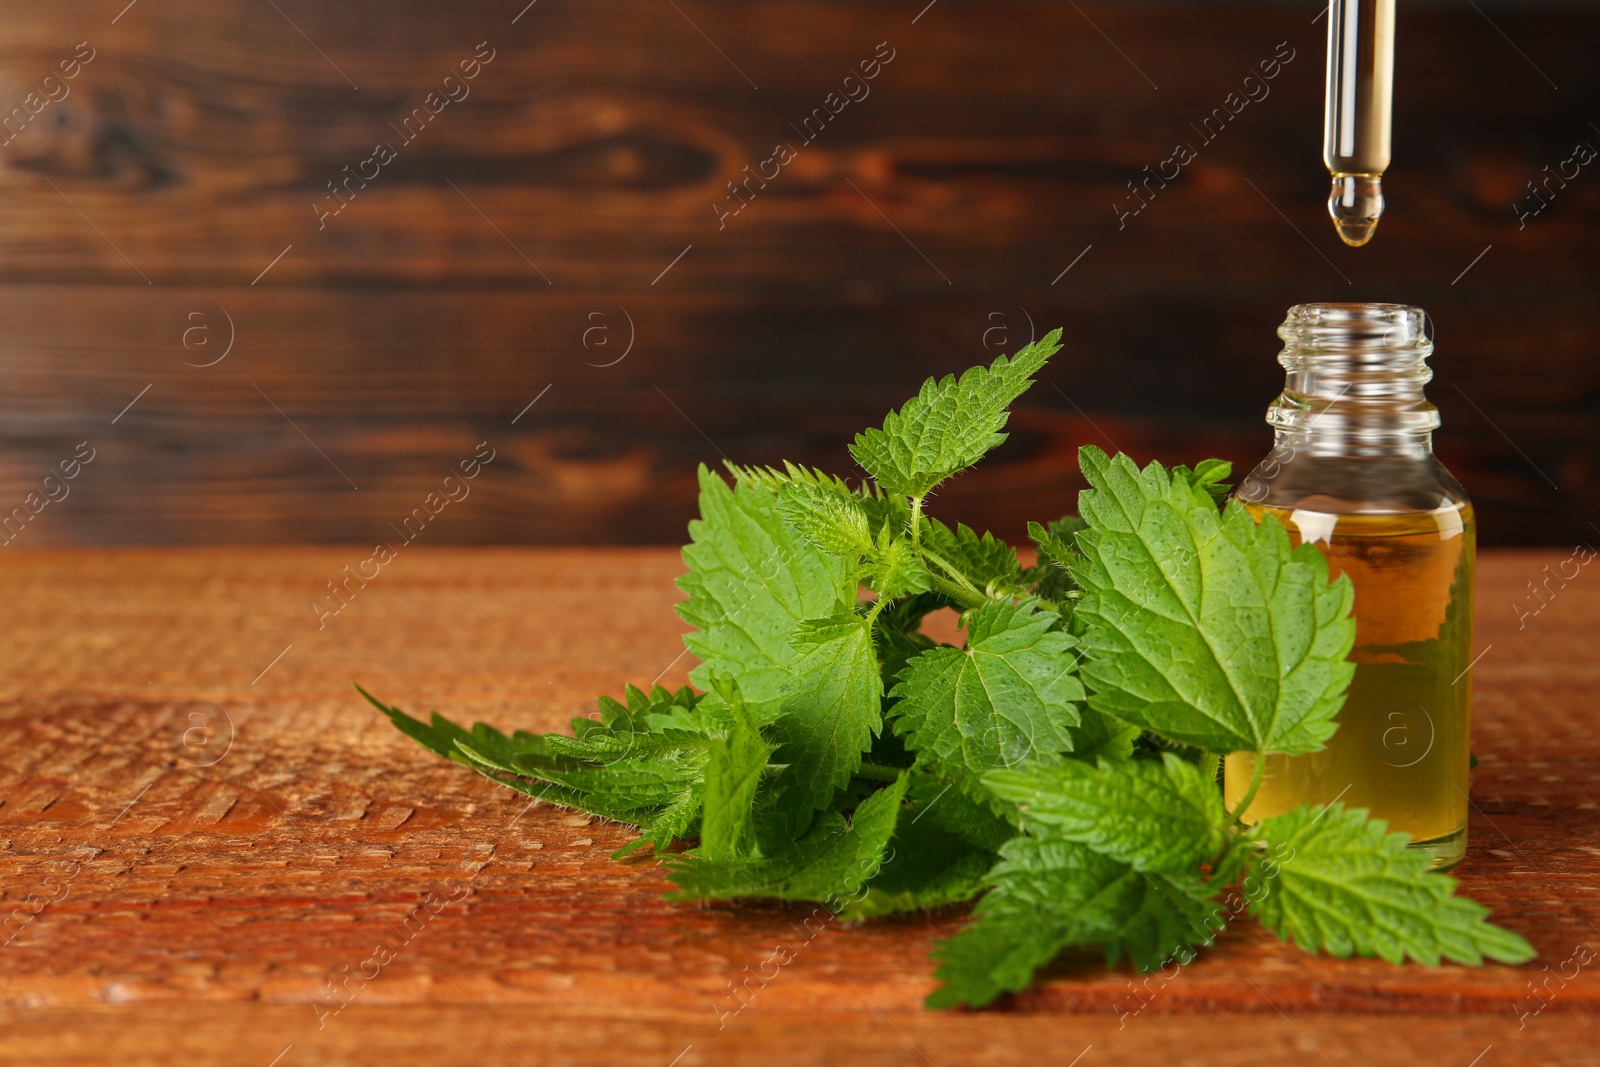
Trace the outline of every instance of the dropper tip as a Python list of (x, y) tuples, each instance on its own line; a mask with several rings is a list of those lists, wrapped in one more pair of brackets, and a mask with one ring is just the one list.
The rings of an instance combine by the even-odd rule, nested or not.
[(1347, 175), (1337, 174), (1333, 176), (1332, 190), (1328, 204), (1338, 235), (1345, 244), (1359, 248), (1371, 240), (1384, 208), (1380, 175)]

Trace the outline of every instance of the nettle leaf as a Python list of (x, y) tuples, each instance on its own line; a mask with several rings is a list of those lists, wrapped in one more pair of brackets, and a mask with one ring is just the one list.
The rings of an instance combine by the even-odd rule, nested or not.
[(774, 760), (785, 765), (778, 782), (789, 809), (790, 825), (796, 834), (806, 826), (814, 810), (829, 807), (837, 791), (847, 785), (882, 723), (882, 682), (867, 618), (851, 613), (803, 622), (793, 634), (794, 656), (782, 700), (782, 714), (772, 727), (772, 736), (779, 742)]
[(987, 888), (986, 875), (998, 860), (998, 850), (1020, 832), (1014, 826), (945, 781), (915, 772), (911, 773), (905, 800), (884, 864), (867, 886), (867, 893), (851, 903), (840, 918), (861, 919), (904, 912), (933, 909), (970, 900)]
[(1078, 562), (1082, 557), (1070, 540), (1083, 525), (1076, 517), (1068, 517), (1047, 528), (1036, 522), (1028, 522), (1028, 532), (1038, 549), (1038, 557), (1036, 565), (1024, 574), (1024, 581), (1034, 584), (1038, 597), (1054, 602), (1060, 602), (1078, 589), (1067, 568), (1069, 564)]
[(1030, 521), (1027, 526), (1029, 536), (1035, 543), (1042, 558), (1056, 564), (1061, 565), (1068, 561), (1076, 561), (1081, 554), (1062, 535), (1051, 531), (1039, 523)]
[(365, 700), (387, 716), (395, 727), (424, 747), (438, 755), (456, 762), (467, 762), (465, 757), (455, 748), (457, 741), (472, 742), (473, 735), (437, 713), (432, 714), (429, 722), (425, 723), (410, 716), (397, 707), (386, 706), (362, 687), (356, 684), (356, 689)]
[(779, 494), (778, 510), (780, 515), (811, 544), (826, 552), (852, 560), (873, 552), (874, 546), (866, 512), (853, 493), (804, 482), (792, 482), (784, 484)]
[(1223, 481), (1231, 474), (1232, 465), (1228, 461), (1212, 458), (1201, 461), (1194, 469), (1181, 465), (1173, 467), (1171, 472), (1173, 477), (1185, 480), (1191, 487), (1205, 490), (1219, 505), (1225, 500), (1232, 486)]
[(1050, 839), (1077, 842), (1147, 872), (1192, 872), (1202, 863), (1215, 859), (1225, 847), (1226, 815), (1218, 789), (1195, 765), (1169, 753), (1161, 760), (1140, 760), (1092, 765), (1072, 759), (1057, 765), (991, 772), (982, 779), (996, 794), (1020, 806), (1026, 826), (1047, 828)]
[(742, 466), (725, 460), (724, 465), (739, 483), (767, 489), (775, 493), (781, 492), (786, 485), (797, 483), (852, 497), (868, 516), (869, 528), (876, 532), (886, 525), (896, 532), (906, 529), (909, 521), (909, 502), (904, 496), (886, 492), (872, 480), (865, 480), (854, 488), (843, 478), (785, 461), (782, 472), (772, 467)]
[(700, 518), (688, 525), (692, 541), (682, 552), (689, 570), (676, 583), (687, 598), (676, 606), (680, 616), (699, 631), (685, 635), (685, 646), (703, 661), (689, 676), (700, 689), (709, 689), (711, 674), (720, 673), (737, 679), (745, 700), (759, 723), (776, 718), (792, 662), (800, 654), (790, 639), (800, 622), (830, 615), (854, 603), (853, 564), (814, 546), (779, 516), (777, 492), (756, 483), (742, 483), (731, 489), (722, 478), (701, 467)]
[(767, 466), (741, 465), (725, 460), (724, 466), (735, 478), (737, 483), (778, 493), (787, 485), (796, 483), (848, 494), (852, 491), (845, 480), (817, 469), (783, 461), (783, 471)]
[(667, 897), (674, 901), (751, 898), (822, 901), (852, 896), (878, 871), (897, 823), (907, 779), (903, 774), (895, 782), (863, 799), (848, 822), (839, 813), (830, 811), (817, 818), (809, 831), (785, 850), (770, 857), (747, 859), (720, 859), (704, 855), (703, 849), (661, 858), (678, 890)]
[(599, 718), (575, 717), (570, 720), (574, 739), (582, 740), (606, 735), (615, 738), (632, 738), (651, 729), (649, 722), (651, 716), (678, 714), (682, 711), (692, 713), (700, 698), (688, 685), (672, 692), (660, 686), (653, 686), (648, 693), (630, 684), (625, 687), (623, 703), (605, 694), (597, 698)]
[(1059, 348), (1059, 328), (1009, 358), (1001, 356), (990, 367), (973, 367), (959, 378), (929, 379), (915, 398), (885, 418), (882, 429), (870, 429), (857, 436), (850, 452), (886, 491), (913, 497), (923, 496), (944, 479), (970, 466), (1004, 440), (1009, 405), (1033, 383), (1031, 378)]
[[(942, 984), (925, 998), (924, 1007), (935, 1010), (964, 1006), (984, 1008), (1002, 995), (1022, 991), (1032, 984), (1036, 971), (1051, 962), (1069, 945), (1091, 943), (1102, 934), (1100, 926), (1051, 913), (1039, 913), (1021, 903), (1004, 900), (994, 890), (974, 908), (975, 922), (934, 946), (935, 976)], [(1094, 886), (1060, 887), (1077, 898), (1094, 894)]]
[(1089, 526), (1075, 538), (1086, 559), (1071, 568), (1084, 593), (1072, 618), (1087, 651), (1082, 673), (1091, 691), (1090, 706), (1170, 738), (1220, 753), (1246, 750), (1297, 754), (1319, 749), (1331, 734), (1355, 667), (1345, 659), (1354, 642), (1353, 589), (1347, 575), (1329, 583), (1327, 562), (1313, 544), (1292, 549), (1283, 527), (1270, 515), (1258, 526), (1236, 501), (1219, 513), (1208, 492), (1152, 463), (1141, 472), (1125, 455), (1110, 459), (1098, 449), (1086, 446), (1080, 453), (1082, 469), (1092, 488), (1081, 493), (1080, 510)]
[[(1016, 824), (963, 791), (955, 788), (954, 783), (919, 772), (913, 772), (907, 795), (906, 821), (919, 825), (930, 825), (978, 850), (995, 854), (1004, 844), (1018, 835), (1019, 830)], [(1015, 817), (1013, 809), (1007, 813)]]
[(1088, 706), (1080, 708), (1080, 722), (1069, 729), (1073, 740), (1072, 758), (1092, 763), (1101, 760), (1123, 761), (1131, 757), (1143, 732), (1140, 727), (1109, 716)]
[(914, 911), (923, 911), (969, 901), (985, 888), (984, 877), (999, 858), (995, 853), (977, 847), (936, 825), (931, 818), (918, 819), (909, 807), (902, 811), (881, 867), (866, 885), (866, 892), (853, 901), (840, 913), (840, 919), (856, 920)]
[(1214, 936), (1208, 922), (1210, 889), (1196, 873), (1150, 875), (1079, 843), (1023, 836), (1001, 849), (1002, 862), (987, 876), (992, 887), (973, 909), (976, 921), (935, 947), (934, 956), (941, 962), (936, 975), (944, 984), (926, 999), (928, 1008), (945, 1008), (963, 1004), (981, 1008), (1004, 993), (1019, 991), (1031, 984), (1036, 971), (1070, 945), (1100, 945), (1109, 965), (1126, 956), (1141, 970), (1154, 970), (1175, 958), (1187, 963), (1197, 946), (1209, 944)]
[(973, 791), (985, 772), (1030, 761), (1050, 761), (1071, 748), (1070, 726), (1078, 722), (1077, 703), (1084, 699), (1084, 688), (1075, 674), (1074, 639), (1058, 629), (1059, 616), (1039, 609), (1034, 601), (986, 603), (963, 616), (968, 635), (966, 648), (932, 648), (910, 660), (893, 692), (895, 727), (918, 757), (918, 764)]
[(1077, 514), (1067, 514), (1049, 523), (1045, 528), (1047, 533), (1065, 544), (1075, 552), (1075, 543), (1077, 534), (1087, 527), (1087, 523)]
[(756, 795), (773, 749), (762, 737), (759, 726), (732, 681), (718, 678), (716, 692), (727, 708), (730, 725), (726, 735), (712, 739), (707, 746), (707, 758), (704, 770), (703, 803), (700, 832), (700, 852), (712, 859), (729, 859), (747, 856), (757, 847), (753, 811)]
[(541, 799), (640, 828), (641, 838), (618, 855), (649, 842), (659, 851), (686, 832), (699, 813), (709, 739), (704, 736), (669, 739), (649, 734), (637, 735), (630, 743), (611, 738), (581, 741), (554, 734), (544, 735), (547, 753), (513, 752), (486, 741), (476, 727), (472, 741), (457, 740), (455, 746), (462, 761), (500, 784)]
[(880, 680), (885, 690), (892, 690), (900, 673), (913, 657), (937, 644), (914, 628), (908, 633), (889, 617), (890, 613), (887, 609), (877, 619), (874, 629), (874, 637), (877, 644), (877, 653), (880, 658)]
[(891, 538), (886, 527), (880, 535), (871, 565), (869, 580), (872, 588), (880, 597), (891, 598), (926, 592), (932, 587), (930, 575), (910, 544), (901, 539)]
[[(660, 851), (690, 828), (699, 811), (710, 733), (657, 734), (621, 714), (627, 710), (613, 701), (602, 703), (602, 722), (591, 721), (584, 737), (519, 732), (511, 737), (481, 722), (468, 731), (435, 713), (427, 725), (394, 707), (386, 706), (358, 686), (358, 691), (402, 730), (434, 751), (475, 770), (503, 786), (549, 802), (639, 827), (642, 837), (623, 852), (648, 842)], [(673, 693), (658, 687), (648, 696), (630, 687), (628, 698), (640, 720), (660, 718), (649, 709), (671, 708), (684, 713), (684, 692)]]
[(937, 519), (926, 518), (922, 534), (922, 545), (946, 563), (954, 565), (966, 577), (981, 589), (988, 588), (997, 592), (1020, 591), (1023, 581), (1023, 573), (1014, 549), (988, 532), (980, 535), (964, 524), (959, 524), (953, 531)]
[(1254, 859), (1244, 885), (1258, 884), (1250, 910), (1282, 939), (1292, 940), (1311, 952), (1320, 949), (1337, 956), (1377, 956), (1396, 964), (1408, 958), (1432, 966), (1445, 959), (1478, 966), (1485, 957), (1513, 965), (1533, 958), (1536, 953), (1523, 937), (1487, 922), (1488, 908), (1453, 894), (1457, 880), (1428, 870), (1428, 855), (1408, 847), (1405, 834), (1387, 834), (1387, 824), (1358, 809), (1307, 807), (1262, 820), (1255, 834), (1266, 846), (1265, 856)]

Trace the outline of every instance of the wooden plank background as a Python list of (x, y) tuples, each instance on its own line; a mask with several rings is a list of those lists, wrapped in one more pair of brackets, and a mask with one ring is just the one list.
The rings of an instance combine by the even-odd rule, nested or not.
[[(692, 510), (695, 463), (795, 459), (845, 469), (844, 441), (920, 384), (1063, 324), (1068, 346), (1019, 412), (1008, 448), (948, 489), (935, 510), (1017, 537), (1024, 520), (1065, 511), (1077, 486), (1070, 456), (1085, 441), (1178, 462), (1216, 453), (1248, 466), (1270, 446), (1261, 413), (1281, 385), (1273, 329), (1293, 302), (1372, 298), (1420, 304), (1433, 314), (1442, 455), (1478, 500), (1488, 543), (1569, 543), (1594, 537), (1600, 485), (1596, 286), (1600, 279), (1600, 177), (1591, 163), (1520, 230), (1512, 207), (1581, 140), (1600, 148), (1595, 8), (1402, 4), (1391, 207), (1372, 246), (1343, 249), (1326, 221), (1320, 121), (1324, 38), (1317, 3), (776, 2), (511, 0), (472, 4), (76, 0), (9, 11), (0, 38), (0, 116), (17, 115), (0, 151), (0, 508), (7, 515), (85, 440), (96, 457), (11, 543), (372, 542), (413, 509), (480, 440), (497, 449), (470, 521), (446, 514), (426, 534), (431, 542), (676, 542)], [(1294, 58), (1211, 144), (1192, 129), (1284, 42)], [(783, 140), (800, 147), (796, 159), (719, 229), (728, 183)], [(1181, 140), (1199, 157), (1121, 229), (1113, 206)], [(409, 144), (394, 128), (474, 52), (494, 57)], [(864, 59), (894, 57), (810, 144), (794, 130)], [(315, 203), (385, 140), (398, 155), (322, 225)], [(74, 53), (94, 56), (69, 83), (43, 79)]]

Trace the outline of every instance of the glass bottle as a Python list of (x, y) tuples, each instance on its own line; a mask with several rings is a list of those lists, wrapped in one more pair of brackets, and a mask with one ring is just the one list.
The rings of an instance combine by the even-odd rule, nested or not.
[[(1319, 753), (1267, 757), (1263, 781), (1244, 818), (1253, 821), (1308, 804), (1364, 808), (1430, 854), (1434, 868), (1453, 867), (1464, 855), (1466, 842), (1475, 519), (1467, 494), (1432, 453), (1432, 436), (1440, 417), (1422, 390), (1433, 374), (1425, 362), (1433, 350), (1423, 310), (1394, 304), (1307, 304), (1292, 308), (1278, 333), (1285, 344), (1278, 361), (1288, 370), (1285, 389), (1266, 414), (1276, 438), (1272, 452), (1240, 485), (1235, 495), (1258, 520), (1269, 513), (1281, 520), (1294, 542), (1314, 541), (1329, 559), (1331, 572), (1349, 574), (1355, 588), (1355, 675), (1334, 736)], [(1253, 754), (1234, 754), (1225, 761), (1225, 792), (1230, 809), (1245, 797), (1255, 769)]]

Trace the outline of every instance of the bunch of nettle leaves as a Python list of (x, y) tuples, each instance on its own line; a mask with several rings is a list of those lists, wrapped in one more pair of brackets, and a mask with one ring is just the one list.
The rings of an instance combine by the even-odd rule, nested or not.
[[(1486, 922), (1486, 908), (1453, 894), (1455, 883), (1364, 811), (1307, 807), (1247, 825), (1224, 807), (1216, 779), (1222, 754), (1312, 753), (1328, 740), (1352, 674), (1353, 590), (1312, 545), (1294, 547), (1275, 518), (1259, 523), (1225, 493), (1226, 462), (1165, 469), (1083, 448), (1081, 517), (1029, 527), (1039, 562), (1026, 568), (1004, 542), (924, 515), (928, 494), (1003, 441), (1008, 408), (1058, 347), (1059, 330), (1008, 358), (924, 385), (917, 397), (855, 440), (850, 452), (872, 480), (857, 487), (818, 471), (730, 468), (734, 485), (702, 467), (700, 505), (680, 580), (696, 689), (626, 689), (626, 703), (600, 697), (601, 719), (573, 719), (574, 735), (504, 734), (481, 723), (468, 732), (435, 714), (428, 725), (379, 704), (398, 727), (434, 751), (535, 796), (637, 827), (659, 853), (681, 902), (754, 898), (822, 902), (846, 920), (977, 901), (972, 923), (936, 947), (938, 987), (929, 1006), (983, 1005), (1023, 987), (1066, 946), (1093, 945), (1146, 971), (1190, 959), (1244, 905), (1270, 930), (1307, 948), (1400, 961), (1521, 962), (1534, 954), (1523, 938)], [(918, 630), (924, 615), (946, 606), (961, 612), (965, 648), (937, 645)]]

